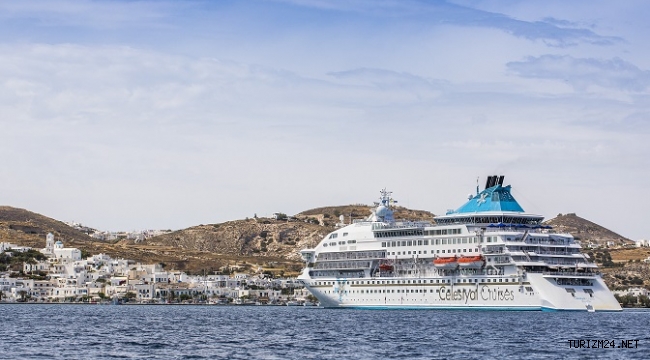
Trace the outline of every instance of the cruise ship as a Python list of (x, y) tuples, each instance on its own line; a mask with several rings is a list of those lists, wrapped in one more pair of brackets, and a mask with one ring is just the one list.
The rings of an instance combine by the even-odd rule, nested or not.
[(510, 185), (503, 186), (504, 176), (488, 176), (484, 189), (468, 196), (468, 201), (456, 210), (450, 210), (443, 216), (436, 216), (433, 223), (418, 221), (398, 221), (393, 217), (391, 192), (382, 189), (379, 201), (366, 219), (342, 226), (327, 235), (315, 248), (302, 250), (301, 255), (307, 265), (298, 278), (324, 307), (390, 309), (466, 309), (556, 311), (562, 310), (585, 311), (620, 311), (621, 307), (601, 277), (596, 264), (585, 254), (581, 253), (581, 245), (569, 234), (555, 232), (552, 227), (543, 224), (543, 216), (526, 213), (512, 195)]

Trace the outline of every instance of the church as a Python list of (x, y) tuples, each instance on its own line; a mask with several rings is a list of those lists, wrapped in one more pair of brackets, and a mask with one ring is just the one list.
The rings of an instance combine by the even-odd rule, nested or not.
[(46, 237), (46, 247), (40, 251), (42, 253), (50, 258), (54, 258), (58, 260), (63, 260), (76, 261), (81, 260), (81, 251), (76, 248), (66, 248), (60, 240), (55, 242), (54, 240), (54, 236), (52, 233), (48, 233)]

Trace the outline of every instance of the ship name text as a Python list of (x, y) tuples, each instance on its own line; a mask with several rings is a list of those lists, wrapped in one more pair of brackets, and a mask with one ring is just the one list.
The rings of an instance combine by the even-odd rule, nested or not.
[(440, 300), (455, 301), (462, 301), (466, 304), (470, 301), (482, 300), (485, 301), (489, 300), (498, 301), (514, 301), (514, 291), (510, 290), (505, 290), (498, 288), (491, 288), (486, 285), (484, 285), (476, 289), (461, 289), (453, 290), (449, 287), (443, 286), (440, 288), (439, 295)]

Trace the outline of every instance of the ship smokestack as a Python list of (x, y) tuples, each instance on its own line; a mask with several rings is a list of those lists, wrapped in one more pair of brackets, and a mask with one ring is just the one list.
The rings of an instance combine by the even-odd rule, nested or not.
[(503, 186), (504, 177), (502, 174), (500, 177), (499, 175), (498, 184), (501, 186)]
[(489, 183), (488, 188), (493, 187), (496, 183), (498, 176), (490, 176), (490, 180)]

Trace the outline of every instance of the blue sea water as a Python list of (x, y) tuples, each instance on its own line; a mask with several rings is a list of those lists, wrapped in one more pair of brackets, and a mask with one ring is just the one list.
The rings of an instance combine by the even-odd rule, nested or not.
[[(367, 310), (250, 306), (117, 306), (40, 304), (34, 305), (0, 304), (0, 359), (399, 359), (592, 359), (650, 359), (650, 310), (628, 310), (617, 313), (535, 312), (396, 310)], [(638, 340), (637, 348), (571, 348), (569, 340), (615, 340), (615, 346), (621, 346), (621, 340)]]

